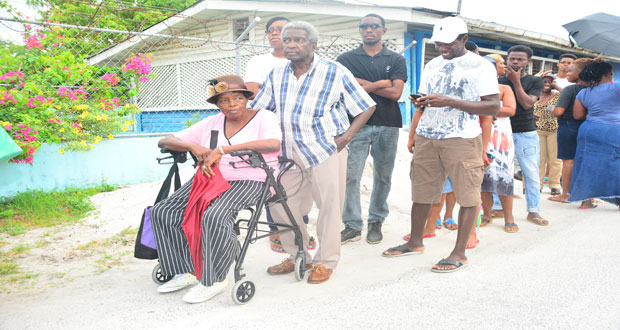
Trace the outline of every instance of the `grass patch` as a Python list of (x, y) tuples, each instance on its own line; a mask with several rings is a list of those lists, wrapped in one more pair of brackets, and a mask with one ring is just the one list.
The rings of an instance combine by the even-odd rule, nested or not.
[(134, 244), (132, 240), (136, 237), (138, 229), (136, 228), (127, 227), (120, 232), (114, 236), (109, 238), (98, 240), (94, 240), (82, 245), (78, 246), (76, 249), (81, 251), (94, 250), (111, 247), (117, 245), (126, 246), (130, 244)]
[(97, 268), (94, 272), (97, 274), (101, 274), (114, 267), (121, 266), (123, 262), (121, 258), (133, 252), (131, 248), (133, 245), (138, 229), (136, 228), (127, 227), (117, 234), (109, 238), (104, 239), (94, 240), (79, 246), (75, 249), (88, 254), (95, 254), (99, 257), (96, 261)]
[(25, 233), (29, 228), (54, 226), (60, 224), (79, 221), (82, 218), (90, 211), (94, 210), (94, 206), (89, 199), (89, 197), (98, 193), (116, 190), (117, 186), (104, 183), (95, 187), (82, 189), (70, 188), (63, 191), (57, 191), (45, 192), (37, 190), (24, 192), (9, 198), (0, 198), (0, 233), (5, 233), (11, 235), (16, 235)]
[(29, 281), (31, 285), (35, 282), (30, 282), (32, 280), (38, 277), (39, 275), (38, 273), (26, 272), (24, 273), (19, 273), (15, 275), (6, 277), (7, 278), (1, 279), (0, 280), (0, 284), (4, 284), (5, 283), (13, 286), (17, 284), (21, 285), (23, 284), (27, 284), (25, 283)]
[(120, 257), (110, 255), (104, 252), (102, 257), (96, 261), (99, 267), (95, 272), (97, 274), (101, 274), (115, 266), (119, 266), (122, 265), (122, 261), (121, 261)]
[(33, 248), (42, 248), (47, 246), (51, 243), (48, 241), (46, 241), (42, 239), (35, 242)]
[(12, 286), (16, 284), (22, 284), (38, 276), (38, 274), (22, 271), (16, 261), (18, 255), (26, 252), (32, 248), (29, 244), (17, 244), (7, 251), (0, 251), (0, 292), (7, 291), (5, 287), (8, 285)]
[(17, 244), (11, 248), (11, 252), (12, 252), (15, 254), (20, 254), (26, 252), (32, 248), (33, 247), (28, 244)]
[(18, 269), (18, 265), (10, 261), (6, 260), (0, 260), (0, 276), (4, 276), (13, 274), (17, 273)]

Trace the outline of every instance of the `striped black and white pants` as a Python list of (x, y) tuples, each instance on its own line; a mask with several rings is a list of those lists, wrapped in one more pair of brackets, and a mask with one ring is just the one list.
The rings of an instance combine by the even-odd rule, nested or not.
[[(201, 239), (203, 258), (203, 270), (200, 282), (206, 286), (212, 286), (214, 282), (219, 282), (224, 280), (240, 248), (233, 226), (239, 211), (249, 206), (256, 205), (258, 202), (265, 183), (257, 181), (243, 180), (241, 181), (230, 181), (231, 187), (217, 198), (212, 200), (203, 215), (201, 221), (202, 230)], [(172, 195), (152, 207), (151, 212), (151, 217), (162, 273), (166, 275), (174, 275), (184, 273), (193, 273), (194, 269), (187, 240), (183, 231), (182, 226), (192, 184), (193, 179), (186, 183)]]

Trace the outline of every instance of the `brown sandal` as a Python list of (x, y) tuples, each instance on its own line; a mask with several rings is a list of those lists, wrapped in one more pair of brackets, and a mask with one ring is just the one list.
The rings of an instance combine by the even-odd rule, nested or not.
[(519, 228), (517, 224), (513, 222), (511, 223), (506, 223), (504, 227), (504, 230), (508, 233), (517, 233), (519, 230)]
[(542, 226), (546, 226), (550, 223), (539, 215), (536, 216), (532, 217), (527, 216), (527, 221), (529, 221), (533, 223)]

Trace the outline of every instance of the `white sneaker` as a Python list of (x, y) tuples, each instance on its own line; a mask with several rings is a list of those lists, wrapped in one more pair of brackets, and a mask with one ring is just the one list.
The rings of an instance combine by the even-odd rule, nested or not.
[(189, 286), (193, 285), (198, 282), (198, 281), (194, 275), (187, 273), (183, 274), (178, 274), (174, 276), (171, 280), (158, 287), (157, 290), (160, 293), (167, 293), (177, 291)]
[(227, 287), (228, 283), (227, 279), (223, 280), (225, 281), (215, 283), (211, 286), (207, 287), (199, 283), (193, 287), (183, 296), (183, 300), (188, 303), (200, 303), (208, 300), (212, 298), (223, 291)]

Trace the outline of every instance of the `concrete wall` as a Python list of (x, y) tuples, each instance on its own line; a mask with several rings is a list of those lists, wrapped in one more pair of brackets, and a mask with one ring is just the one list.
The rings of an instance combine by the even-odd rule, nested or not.
[[(60, 190), (70, 187), (86, 187), (98, 185), (104, 182), (110, 184), (125, 185), (151, 181), (165, 177), (171, 165), (159, 165), (155, 158), (163, 156), (157, 146), (157, 142), (161, 137), (147, 137), (145, 138), (120, 138), (104, 141), (96, 145), (94, 149), (88, 152), (66, 152), (62, 154), (58, 153), (59, 146), (54, 144), (44, 144), (35, 155), (34, 165), (5, 163), (0, 163), (0, 197), (12, 196), (20, 192), (28, 190)], [(191, 159), (182, 166), (189, 166)]]

